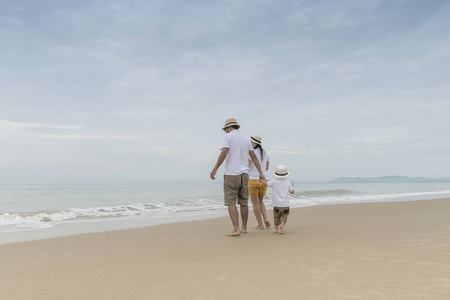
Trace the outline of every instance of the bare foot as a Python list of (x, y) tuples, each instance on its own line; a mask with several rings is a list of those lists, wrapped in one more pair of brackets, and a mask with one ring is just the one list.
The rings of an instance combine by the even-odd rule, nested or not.
[(254, 229), (263, 229), (265, 228), (261, 225), (256, 226), (258, 227), (254, 227)]
[(240, 236), (241, 233), (239, 232), (233, 232), (229, 234), (226, 235), (229, 237), (236, 237)]
[(243, 234), (247, 234), (248, 233), (246, 229), (242, 229), (241, 232)]
[(279, 228), (279, 234), (284, 234), (284, 230), (283, 225), (280, 225)]
[(273, 233), (278, 233), (280, 232), (276, 229), (277, 230), (272, 230)]
[(267, 220), (265, 220), (265, 225), (266, 227), (270, 227), (271, 225), (269, 221)]

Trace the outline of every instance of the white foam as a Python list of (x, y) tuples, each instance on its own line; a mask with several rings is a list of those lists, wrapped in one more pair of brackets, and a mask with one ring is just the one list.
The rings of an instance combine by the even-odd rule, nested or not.
[[(71, 222), (83, 222), (91, 220), (102, 220), (109, 219), (142, 217), (149, 216), (153, 218), (163, 216), (174, 216), (185, 213), (192, 214), (203, 214), (206, 212), (225, 211), (222, 198), (178, 199), (171, 201), (165, 201), (149, 203), (140, 203), (124, 205), (91, 207), (85, 208), (73, 208), (57, 211), (45, 211), (21, 213), (16, 213), (8, 212), (0, 214), (0, 233), (5, 232), (12, 232), (33, 230), (51, 227), (57, 224)], [(446, 190), (423, 192), (375, 194), (359, 193), (351, 190), (337, 189), (324, 190), (301, 191), (294, 196), (290, 196), (291, 207), (302, 207), (315, 205), (349, 203), (414, 200), (450, 196), (450, 190)], [(266, 206), (271, 207), (271, 196), (269, 193), (265, 198)]]

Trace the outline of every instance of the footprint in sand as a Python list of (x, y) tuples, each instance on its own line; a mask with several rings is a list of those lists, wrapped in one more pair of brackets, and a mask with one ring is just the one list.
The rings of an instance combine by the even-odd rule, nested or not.
[(412, 261), (408, 260), (394, 260), (392, 261), (391, 261), (387, 264), (391, 265), (402, 264), (410, 263)]
[(221, 273), (217, 274), (214, 280), (215, 281), (222, 281), (228, 277), (229, 277), (231, 273), (227, 272), (228, 273)]
[(429, 262), (419, 262), (419, 265), (430, 266), (435, 266), (444, 268), (449, 269), (450, 267), (447, 265), (441, 263)]

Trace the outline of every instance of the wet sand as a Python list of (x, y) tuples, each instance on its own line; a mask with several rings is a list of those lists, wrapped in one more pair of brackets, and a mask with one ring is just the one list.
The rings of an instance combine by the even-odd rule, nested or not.
[(238, 237), (225, 237), (232, 229), (229, 217), (162, 225), (145, 228), (88, 234), (28, 242), (0, 245), (0, 299), (237, 299), (450, 299), (450, 199), (424, 201), (316, 206), (291, 210), (284, 235), (275, 234), (269, 229), (260, 230), (252, 229), (256, 224), (252, 211), (249, 216), (249, 233)]

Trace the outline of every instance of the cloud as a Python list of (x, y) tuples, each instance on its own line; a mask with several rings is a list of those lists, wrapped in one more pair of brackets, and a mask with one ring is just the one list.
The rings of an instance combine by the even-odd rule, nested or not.
[[(133, 139), (137, 136), (128, 135), (124, 136), (116, 135), (107, 135), (85, 134), (81, 134), (63, 133), (63, 132), (80, 130), (84, 127), (76, 125), (61, 125), (37, 123), (25, 122), (15, 122), (2, 119), (0, 122), (0, 135), (8, 136), (27, 137), (34, 137), (50, 139), (71, 139), (75, 140), (86, 139), (98, 139), (102, 140), (121, 139)], [(49, 134), (41, 132), (50, 130), (56, 133)]]
[(344, 144), (356, 146), (358, 145), (363, 146), (377, 146), (384, 145), (394, 143), (403, 142), (409, 140), (409, 138), (402, 138), (384, 137), (370, 136), (366, 136), (366, 137), (347, 139), (342, 140), (343, 145)]
[[(401, 151), (410, 153), (410, 168), (424, 157), (419, 145), (434, 147), (433, 157), (444, 157), (448, 152), (450, 103), (448, 81), (450, 40), (448, 32), (450, 5), (444, 1), (394, 1), (378, 0), (337, 2), (333, 1), (282, 1), (260, 0), (238, 1), (123, 1), (100, 2), (85, 1), (5, 2), (0, 11), (0, 51), (0, 80), (2, 156), (24, 169), (40, 173), (40, 168), (50, 165), (75, 174), (81, 165), (108, 178), (160, 176), (152, 166), (158, 164), (164, 169), (176, 169), (181, 177), (201, 178), (199, 168), (210, 169), (215, 162), (223, 121), (230, 117), (238, 119), (244, 134), (260, 133), (271, 158), (307, 169), (310, 175), (328, 177), (325, 163), (334, 166), (335, 172), (361, 172), (347, 175), (363, 176), (366, 170), (383, 165), (383, 160), (389, 159), (391, 169), (405, 170), (395, 159)], [(447, 167), (422, 167), (423, 172), (446, 172)], [(353, 157), (359, 157), (358, 165), (352, 167)], [(52, 177), (60, 180), (59, 172)]]
[(270, 154), (273, 155), (279, 155), (294, 156), (308, 154), (315, 154), (320, 152), (318, 151), (308, 151), (290, 150), (286, 149), (284, 150), (274, 150), (270, 151)]
[(0, 119), (0, 132), (1, 134), (5, 134), (24, 133), (26, 129), (31, 128), (50, 128), (59, 129), (72, 130), (81, 129), (82, 127), (81, 126), (69, 125), (61, 125), (47, 124), (39, 123), (23, 122), (19, 122), (9, 121), (4, 119)]

